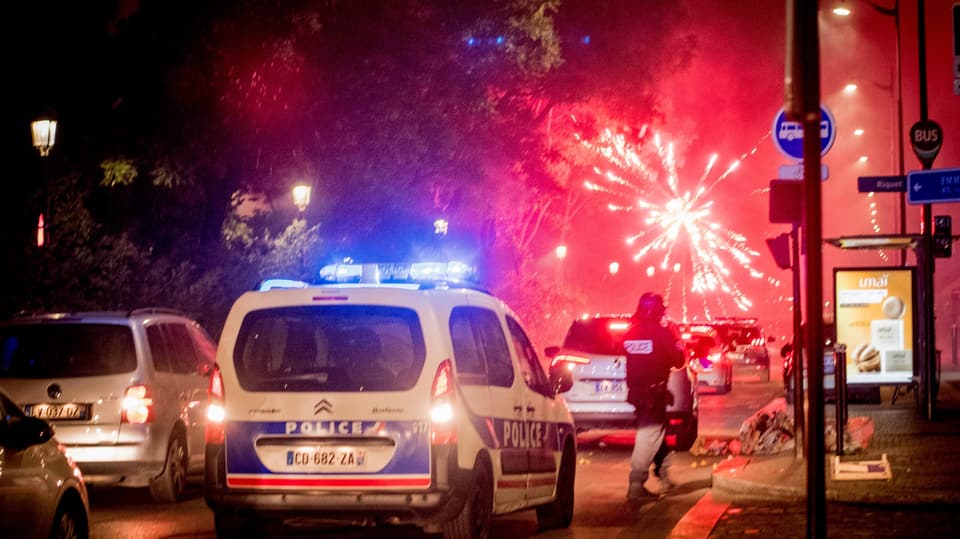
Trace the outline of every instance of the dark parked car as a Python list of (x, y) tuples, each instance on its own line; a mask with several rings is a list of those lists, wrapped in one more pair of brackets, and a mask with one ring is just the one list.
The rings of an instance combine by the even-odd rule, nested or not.
[(725, 354), (735, 366), (746, 367), (756, 371), (763, 381), (769, 381), (770, 371), (770, 357), (766, 346), (767, 340), (763, 335), (760, 327), (756, 318), (731, 318), (715, 318), (710, 324), (719, 332), (723, 345)]

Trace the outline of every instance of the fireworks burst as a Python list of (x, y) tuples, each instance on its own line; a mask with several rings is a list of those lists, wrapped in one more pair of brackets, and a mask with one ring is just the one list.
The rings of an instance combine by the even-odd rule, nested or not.
[[(714, 170), (719, 156), (712, 155), (691, 189), (687, 190), (678, 172), (672, 143), (663, 144), (659, 135), (654, 136), (651, 151), (642, 155), (625, 141), (623, 136), (606, 131), (596, 143), (580, 139), (580, 143), (602, 155), (610, 166), (606, 168), (594, 167), (596, 181), (584, 181), (588, 190), (607, 195), (614, 200), (607, 205), (610, 211), (643, 213), (643, 228), (625, 239), (634, 251), (633, 260), (638, 263), (649, 263), (645, 273), (652, 278), (658, 272), (668, 273), (668, 283), (665, 293), (667, 301), (679, 294), (683, 320), (690, 320), (690, 304), (694, 294), (700, 297), (704, 317), (708, 319), (729, 314), (724, 298), (730, 299), (739, 311), (748, 311), (753, 305), (738, 284), (734, 273), (741, 273), (755, 279), (765, 279), (772, 285), (779, 286), (779, 281), (754, 268), (753, 261), (760, 254), (747, 244), (746, 237), (715, 220), (712, 215), (713, 200), (709, 198), (711, 192), (737, 169), (742, 159), (756, 152), (756, 148), (742, 155), (718, 175)], [(717, 306), (718, 313), (711, 312), (711, 305)], [(699, 311), (693, 319), (701, 318)]]

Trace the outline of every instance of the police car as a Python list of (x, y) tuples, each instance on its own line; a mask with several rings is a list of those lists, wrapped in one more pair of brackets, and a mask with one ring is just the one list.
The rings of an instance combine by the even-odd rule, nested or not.
[(535, 350), (517, 317), (501, 300), (464, 282), (465, 265), (427, 263), (406, 265), (333, 265), (321, 270), (322, 284), (275, 280), (241, 296), (232, 307), (223, 330), (211, 383), (207, 432), (205, 500), (214, 513), (217, 537), (245, 536), (283, 524), (358, 525), (413, 524), (449, 538), (486, 538), (492, 516), (535, 507), (540, 528), (567, 528), (573, 516), (576, 446), (572, 417), (555, 389), (569, 389), (570, 380), (553, 380), (545, 373)]

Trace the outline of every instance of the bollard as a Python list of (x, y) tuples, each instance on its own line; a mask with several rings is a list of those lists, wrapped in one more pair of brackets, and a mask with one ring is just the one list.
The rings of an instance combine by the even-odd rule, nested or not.
[(846, 345), (841, 343), (835, 345), (834, 354), (835, 394), (836, 414), (836, 456), (844, 456), (843, 440), (844, 442), (844, 434), (847, 418), (847, 397), (846, 374)]

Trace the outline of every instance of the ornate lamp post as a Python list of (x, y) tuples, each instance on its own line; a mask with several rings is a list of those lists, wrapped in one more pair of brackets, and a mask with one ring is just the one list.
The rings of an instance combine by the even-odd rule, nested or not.
[[(57, 121), (49, 118), (42, 118), (32, 122), (31, 126), (32, 138), (34, 147), (38, 149), (41, 159), (48, 156), (55, 143)], [(50, 220), (49, 209), (49, 193), (45, 193), (45, 207), (43, 213), (40, 214), (38, 219), (36, 243), (38, 247), (43, 247), (49, 239), (48, 224)], [(42, 180), (44, 182), (48, 181), (44, 172)]]
[(292, 195), (294, 203), (300, 213), (301, 219), (310, 202), (311, 192), (311, 186), (304, 184), (296, 184), (292, 190)]
[(555, 254), (558, 260), (558, 288), (562, 291), (564, 284), (564, 261), (567, 255), (567, 246), (564, 244), (559, 244), (555, 249)]
[[(302, 183), (297, 183), (292, 189), (292, 193), (293, 201), (299, 212), (299, 218), (305, 221), (304, 214), (310, 202), (312, 186)], [(300, 271), (304, 272), (304, 254), (303, 239), (301, 238), (299, 251), (300, 267)]]

